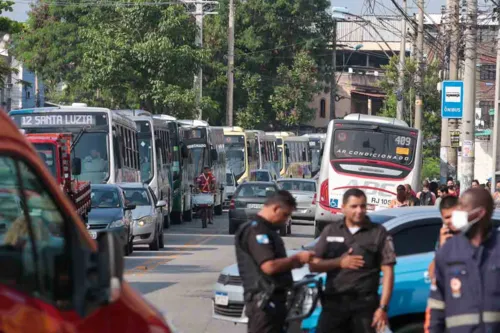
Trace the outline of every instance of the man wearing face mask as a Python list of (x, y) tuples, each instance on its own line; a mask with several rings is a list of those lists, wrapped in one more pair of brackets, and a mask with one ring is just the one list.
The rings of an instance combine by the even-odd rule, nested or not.
[(427, 304), (430, 310), (430, 325), (429, 332), (436, 333), (500, 332), (500, 285), (498, 281), (500, 277), (500, 241), (498, 233), (493, 227), (491, 219), (493, 212), (493, 199), (489, 192), (480, 188), (471, 188), (465, 192), (459, 200), (458, 208), (452, 213), (452, 226), (461, 233), (447, 240), (445, 244), (437, 251), (435, 261), (435, 277)]
[(494, 202), (495, 208), (500, 208), (500, 181), (497, 181), (496, 184), (495, 191), (493, 195)]

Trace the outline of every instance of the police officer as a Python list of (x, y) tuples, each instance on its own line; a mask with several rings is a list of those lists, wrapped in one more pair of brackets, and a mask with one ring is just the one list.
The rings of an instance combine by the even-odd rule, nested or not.
[[(371, 222), (366, 215), (366, 196), (364, 192), (358, 189), (350, 189), (345, 192), (342, 203), (343, 221), (330, 224), (323, 231), (314, 250), (316, 256), (309, 266), (312, 272), (327, 272), (327, 278), (323, 303), (323, 308), (317, 328), (317, 333), (340, 333), (344, 332), (355, 333), (368, 333), (382, 330), (388, 323), (387, 311), (393, 287), (394, 277), (393, 267), (396, 261), (396, 257), (391, 237), (383, 226)], [(378, 292), (381, 269), (383, 273), (383, 296), (379, 297)]]
[(484, 332), (500, 332), (500, 244), (498, 232), (493, 226), (491, 219), (493, 212), (493, 199), (489, 192), (481, 188), (470, 188), (460, 197), (458, 207), (452, 214), (452, 223), (454, 228), (461, 233), (447, 240), (445, 244), (437, 251), (435, 261), (435, 278), (432, 285), (428, 305), (430, 312), (430, 333), (446, 332), (453, 333)]
[(241, 226), (235, 236), (236, 255), (240, 274), (243, 281), (246, 314), (248, 319), (248, 333), (277, 333), (282, 331), (287, 313), (286, 307), (287, 291), (293, 286), (292, 269), (301, 267), (310, 261), (315, 253), (308, 251), (304, 251), (292, 256), (287, 257), (283, 241), (277, 232), (282, 224), (287, 222), (296, 207), (296, 201), (288, 191), (281, 190), (276, 192), (273, 196), (269, 197), (255, 219)]

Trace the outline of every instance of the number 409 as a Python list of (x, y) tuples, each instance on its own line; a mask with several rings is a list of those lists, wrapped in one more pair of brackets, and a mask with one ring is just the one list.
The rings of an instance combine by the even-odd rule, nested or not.
[(399, 145), (404, 146), (409, 146), (411, 143), (411, 139), (412, 138), (403, 136), (399, 136), (395, 138), (395, 142)]

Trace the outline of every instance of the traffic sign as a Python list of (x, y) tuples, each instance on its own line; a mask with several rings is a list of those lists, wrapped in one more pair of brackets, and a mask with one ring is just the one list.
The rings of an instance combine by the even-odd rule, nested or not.
[(441, 114), (442, 118), (463, 118), (463, 98), (464, 86), (463, 81), (443, 81), (441, 93)]

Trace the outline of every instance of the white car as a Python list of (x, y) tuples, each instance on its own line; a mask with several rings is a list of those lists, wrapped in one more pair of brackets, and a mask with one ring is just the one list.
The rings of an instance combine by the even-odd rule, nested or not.
[(162, 209), (167, 206), (166, 202), (162, 200), (158, 201), (153, 191), (148, 185), (140, 183), (123, 183), (118, 185), (124, 190), (126, 199), (128, 204), (136, 205), (136, 207), (132, 212), (133, 224), (132, 229), (134, 245), (147, 244), (150, 250), (156, 251), (160, 248), (164, 248), (163, 227), (164, 229), (163, 218), (163, 214)]

